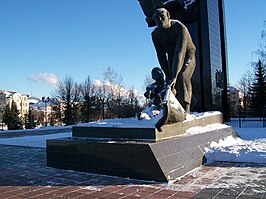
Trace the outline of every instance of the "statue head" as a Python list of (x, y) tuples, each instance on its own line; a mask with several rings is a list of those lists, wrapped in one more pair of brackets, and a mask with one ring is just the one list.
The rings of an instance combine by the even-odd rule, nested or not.
[[(146, 87), (146, 93), (145, 91), (144, 95), (147, 99), (151, 99), (155, 98), (157, 94), (161, 92), (161, 91), (165, 89), (164, 75), (162, 69), (158, 67), (154, 67), (151, 72), (152, 77), (155, 81), (155, 82), (151, 84)], [(157, 103), (158, 101), (157, 105), (159, 104), (158, 100)], [(162, 103), (161, 102), (159, 99), (160, 103)]]
[(155, 21), (158, 28), (160, 28), (165, 29), (170, 28), (171, 25), (170, 20), (170, 15), (168, 11), (164, 8), (159, 8), (155, 10), (154, 13), (153, 17)]
[(157, 67), (154, 67), (151, 72), (152, 76), (152, 80), (153, 78), (156, 82), (156, 80), (160, 80), (164, 79), (163, 70), (162, 72), (161, 68)]

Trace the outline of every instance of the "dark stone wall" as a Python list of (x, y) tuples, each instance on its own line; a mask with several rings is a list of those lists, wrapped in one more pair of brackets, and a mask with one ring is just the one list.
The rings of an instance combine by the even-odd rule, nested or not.
[[(227, 69), (225, 32), (223, 7), (223, 0), (199, 0), (199, 20), (191, 24), (185, 24), (188, 28), (192, 36), (194, 42), (197, 48), (197, 67), (192, 78), (193, 90), (193, 94), (196, 100), (192, 101), (192, 111), (200, 111), (219, 110), (223, 112), (226, 112), (228, 108), (222, 100), (227, 100), (226, 96), (226, 92), (227, 78)], [(217, 76), (221, 76), (223, 84), (218, 82)]]

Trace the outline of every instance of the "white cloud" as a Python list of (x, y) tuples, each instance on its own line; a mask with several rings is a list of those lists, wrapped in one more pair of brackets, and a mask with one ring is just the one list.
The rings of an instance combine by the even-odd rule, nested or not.
[(93, 85), (99, 85), (97, 86), (101, 85), (101, 81), (99, 80), (94, 80), (93, 83)]
[(56, 87), (58, 82), (58, 80), (55, 74), (51, 73), (50, 74), (48, 73), (40, 73), (38, 74), (34, 74), (30, 75), (27, 79), (34, 82), (40, 82), (48, 84), (51, 86)]

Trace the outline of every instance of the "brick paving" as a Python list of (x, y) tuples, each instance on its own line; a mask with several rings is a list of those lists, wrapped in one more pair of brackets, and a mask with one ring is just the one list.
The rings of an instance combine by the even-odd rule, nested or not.
[(266, 198), (266, 165), (253, 164), (225, 163), (214, 163), (200, 167), (191, 172), (175, 182), (171, 183), (160, 183), (100, 175), (52, 168), (46, 167), (46, 150), (42, 148), (11, 146), (0, 145), (0, 198), (19, 198), (89, 198), (116, 198), (149, 198), (153, 199), (160, 198), (238, 198)]

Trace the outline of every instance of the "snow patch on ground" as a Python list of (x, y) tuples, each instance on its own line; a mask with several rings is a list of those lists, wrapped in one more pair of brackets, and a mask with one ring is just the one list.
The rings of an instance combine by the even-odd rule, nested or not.
[[(248, 166), (245, 168), (240, 169), (237, 167), (233, 167), (229, 169), (229, 171), (226, 176), (227, 176), (224, 180), (220, 180), (213, 183), (207, 186), (206, 188), (215, 188), (235, 190), (240, 187), (244, 187), (248, 186), (248, 187), (252, 188), (252, 192), (259, 193), (265, 193), (265, 188), (263, 184), (257, 183), (257, 180), (265, 178), (265, 175), (260, 172), (263, 168), (257, 168), (258, 172), (254, 172), (254, 168), (250, 170)], [(230, 174), (234, 176), (237, 176), (237, 178), (233, 177), (230, 176)]]
[(0, 139), (0, 144), (5, 145), (26, 146), (27, 147), (47, 148), (46, 147), (46, 140), (51, 139), (57, 139), (66, 137), (70, 137), (72, 136), (72, 132), (67, 132), (65, 133), (61, 133), (42, 135), (30, 136), (18, 137), (2, 139)]
[(236, 162), (259, 163), (266, 163), (266, 129), (252, 129), (252, 131), (248, 131), (247, 129), (237, 129), (237, 133), (239, 134), (240, 138), (230, 136), (226, 138), (219, 140), (219, 142), (212, 142), (209, 148), (205, 148), (205, 155), (208, 161), (213, 161)]
[(8, 130), (0, 131), (0, 135), (2, 133), (7, 133), (11, 132), (13, 133), (28, 132), (44, 131), (51, 130), (67, 130), (72, 128), (72, 126), (44, 126), (42, 127), (33, 129), (29, 129), (13, 130)]
[(86, 186), (84, 187), (80, 187), (80, 189), (92, 191), (101, 191), (101, 189), (93, 186)]
[(214, 124), (207, 125), (203, 127), (204, 126), (200, 126), (192, 127), (186, 130), (185, 135), (192, 135), (204, 133), (212, 131), (216, 131), (220, 129), (227, 128), (230, 126), (224, 124), (218, 123), (216, 123)]

